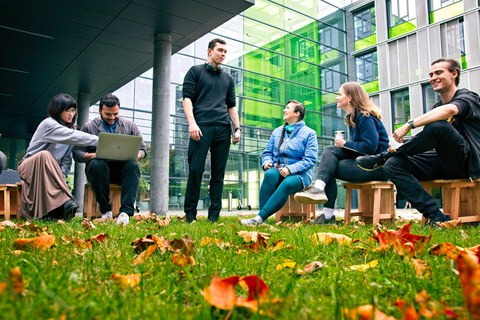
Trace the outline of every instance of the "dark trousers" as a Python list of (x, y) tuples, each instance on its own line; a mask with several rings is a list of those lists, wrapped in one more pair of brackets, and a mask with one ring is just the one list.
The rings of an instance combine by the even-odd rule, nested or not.
[(427, 218), (438, 210), (438, 207), (430, 194), (426, 192), (419, 181), (424, 181), (438, 179), (453, 179), (468, 178), (468, 160), (470, 152), (469, 146), (467, 142), (451, 124), (446, 121), (437, 121), (424, 127), (423, 131), (412, 137), (409, 141), (398, 148), (396, 153), (392, 157), (388, 159), (384, 167), (385, 172), (387, 176), (396, 186), (398, 192), (405, 196), (412, 206)]
[(86, 164), (86, 176), (91, 185), (102, 213), (105, 213), (112, 210), (112, 206), (109, 197), (109, 183), (121, 184), (121, 203), (120, 212), (125, 212), (130, 216), (134, 216), (134, 205), (138, 191), (140, 174), (139, 168), (136, 161), (110, 161), (94, 158)]
[(385, 173), (382, 169), (371, 171), (365, 171), (358, 167), (355, 162), (355, 158), (361, 154), (353, 151), (334, 146), (329, 146), (324, 149), (317, 173), (317, 179), (324, 181), (326, 183), (325, 192), (328, 200), (324, 205), (324, 207), (334, 209), (337, 196), (337, 188), (336, 179), (352, 182), (383, 181), (387, 181), (388, 179)]
[(260, 210), (258, 214), (264, 220), (278, 211), (283, 207), (287, 200), (289, 195), (302, 190), (303, 186), (301, 179), (296, 175), (290, 175), (284, 178), (280, 174), (278, 168), (269, 168), (264, 175), (264, 179), (261, 186), (259, 200)]
[(230, 126), (200, 126), (203, 135), (198, 142), (190, 138), (188, 153), (189, 173), (186, 190), (184, 206), (184, 211), (189, 219), (196, 218), (197, 212), (197, 208), (205, 165), (206, 158), (209, 150), (211, 157), (211, 178), (209, 183), (210, 187), (210, 206), (208, 209), (208, 216), (210, 220), (217, 220), (222, 206), (222, 196), (224, 181), (224, 176), (230, 148), (231, 131)]

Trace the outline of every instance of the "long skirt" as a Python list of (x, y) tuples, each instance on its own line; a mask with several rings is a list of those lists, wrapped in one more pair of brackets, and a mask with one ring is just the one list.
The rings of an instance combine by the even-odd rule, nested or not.
[(20, 212), (22, 217), (27, 218), (41, 218), (47, 215), (51, 211), (63, 205), (68, 199), (75, 199), (69, 190), (59, 165), (57, 161), (49, 151), (41, 151), (22, 161), (18, 167), (18, 171), (22, 182), (22, 190), (21, 195), (22, 199), (22, 203)]

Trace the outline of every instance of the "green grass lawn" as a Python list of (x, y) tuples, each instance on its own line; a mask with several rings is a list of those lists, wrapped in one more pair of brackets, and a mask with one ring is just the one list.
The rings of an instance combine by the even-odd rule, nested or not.
[[(34, 249), (15, 255), (14, 241), (19, 238), (32, 238), (38, 236), (38, 232), (6, 227), (0, 231), (0, 255), (3, 261), (0, 268), (0, 282), (7, 285), (0, 292), (0, 319), (226, 319), (262, 319), (268, 317), (280, 319), (342, 319), (344, 308), (353, 309), (363, 305), (373, 305), (383, 312), (398, 319), (402, 317), (394, 302), (402, 300), (419, 310), (420, 306), (415, 300), (416, 295), (424, 289), (434, 302), (442, 302), (451, 307), (458, 307), (460, 315), (469, 317), (464, 308), (464, 299), (455, 261), (428, 253), (434, 244), (448, 242), (461, 247), (472, 247), (480, 244), (480, 227), (464, 225), (450, 230), (433, 230), (414, 223), (411, 234), (432, 236), (425, 249), (417, 252), (415, 257), (426, 262), (430, 268), (429, 274), (417, 275), (410, 260), (391, 250), (379, 253), (377, 243), (371, 239), (372, 225), (326, 226), (297, 225), (289, 224), (275, 225), (271, 219), (269, 226), (243, 227), (236, 218), (222, 218), (219, 224), (208, 223), (204, 217), (192, 225), (175, 219), (165, 228), (153, 222), (133, 221), (124, 228), (111, 223), (97, 223), (95, 229), (84, 230), (81, 219), (62, 224), (53, 222), (34, 222), (56, 237), (54, 246), (45, 250)], [(202, 296), (201, 291), (209, 286), (215, 274), (222, 278), (255, 275), (263, 279), (269, 288), (269, 297), (283, 299), (274, 305), (264, 304), (258, 314), (245, 308), (235, 308), (231, 313), (212, 307)], [(171, 261), (173, 253), (168, 251), (163, 254), (158, 250), (142, 263), (134, 265), (133, 261), (138, 256), (131, 244), (135, 239), (153, 235), (171, 240), (191, 237), (195, 247), (192, 255), (196, 263), (181, 267)], [(315, 245), (311, 236), (319, 232), (333, 232), (369, 243), (372, 248), (362, 243)], [(268, 232), (267, 248), (256, 252), (244, 247), (244, 239), (237, 234), (241, 230)], [(115, 275), (142, 274), (141, 281), (136, 287), (124, 287), (111, 278)], [(94, 243), (87, 251), (75, 245), (74, 239), (87, 239), (102, 233), (107, 234), (108, 239), (101, 243)], [(10, 271), (19, 266), (25, 289), (17, 294), (12, 286)], [(321, 269), (301, 276), (295, 271), (313, 261), (320, 261), (324, 265)], [(347, 271), (346, 267), (368, 263), (378, 259), (378, 265), (365, 271)], [(222, 247), (213, 244), (201, 247), (201, 240), (206, 237), (222, 239), (226, 245)], [(298, 263), (294, 268), (276, 268), (287, 259)], [(286, 246), (273, 250), (275, 240), (284, 240)], [(246, 291), (237, 286), (237, 296), (247, 295)]]

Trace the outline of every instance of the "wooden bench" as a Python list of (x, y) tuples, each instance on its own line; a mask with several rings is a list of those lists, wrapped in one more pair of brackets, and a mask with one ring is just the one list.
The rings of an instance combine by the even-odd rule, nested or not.
[(306, 219), (310, 219), (315, 217), (315, 204), (311, 204), (299, 203), (294, 200), (294, 194), (290, 194), (284, 206), (277, 212), (276, 211), (275, 217), (276, 221), (279, 221), (287, 219), (293, 219), (297, 220)]
[[(84, 191), (84, 204), (83, 213), (84, 217), (91, 220), (93, 218), (101, 217), (101, 212), (94, 193), (90, 183), (86, 183)], [(114, 216), (118, 215), (121, 205), (121, 186), (116, 184), (110, 184), (109, 188), (110, 192), (109, 197), (112, 204), (112, 212)]]
[[(350, 221), (352, 216), (358, 216), (362, 219), (366, 217), (371, 217), (373, 225), (377, 225), (382, 220), (394, 221), (396, 217), (395, 198), (395, 189), (394, 184), (388, 181), (369, 181), (371, 182), (358, 183), (346, 182), (342, 184), (346, 190), (345, 214), (344, 219), (347, 225)], [(358, 210), (351, 210), (352, 198), (352, 194), (353, 190), (358, 190)]]
[(459, 220), (463, 222), (476, 222), (480, 221), (480, 179), (473, 180), (463, 179), (456, 179), (446, 180), (438, 179), (440, 180), (424, 181), (420, 181), (425, 190), (431, 194), (433, 188), (438, 187), (441, 189), (444, 214), (450, 215), (451, 219), (455, 220)]
[(20, 192), (17, 186), (19, 184), (2, 184), (0, 187), (0, 215), (3, 215), (5, 220), (10, 220), (10, 215), (15, 215), (16, 219), (20, 219), (20, 196), (19, 198)]

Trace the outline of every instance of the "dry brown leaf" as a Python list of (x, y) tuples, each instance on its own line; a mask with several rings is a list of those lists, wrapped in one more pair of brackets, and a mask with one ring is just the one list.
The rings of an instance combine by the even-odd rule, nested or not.
[(170, 216), (166, 216), (166, 218), (161, 220), (160, 219), (156, 220), (158, 221), (158, 225), (162, 227), (165, 227), (169, 225), (171, 221), (171, 220)]
[(85, 218), (84, 218), (82, 222), (82, 227), (86, 230), (92, 229), (96, 229), (96, 227), (89, 219)]
[(144, 251), (150, 246), (157, 243), (156, 242), (156, 241), (152, 235), (147, 235), (146, 237), (142, 238), (138, 238), (131, 242), (131, 244), (134, 248), (134, 252), (137, 253), (143, 252)]
[(440, 222), (436, 224), (442, 228), (447, 229), (453, 229), (459, 226), (461, 226), (462, 222), (459, 220), (448, 220), (450, 221)]
[(311, 273), (322, 268), (323, 268), (323, 263), (319, 261), (315, 261), (306, 265), (305, 265), (303, 269), (297, 269), (297, 274), (302, 275), (309, 273)]
[(18, 250), (26, 250), (33, 249), (46, 250), (48, 249), (55, 244), (55, 239), (56, 239), (54, 235), (44, 234), (34, 238), (20, 238), (15, 240), (14, 243), (14, 248)]

